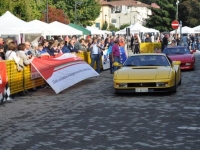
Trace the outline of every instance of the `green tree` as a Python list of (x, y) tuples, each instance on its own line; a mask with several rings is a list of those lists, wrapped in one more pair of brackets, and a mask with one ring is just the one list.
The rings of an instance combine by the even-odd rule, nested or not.
[[(49, 23), (56, 21), (66, 24), (69, 24), (70, 22), (67, 16), (65, 16), (64, 11), (60, 9), (54, 8), (56, 7), (49, 6), (48, 9), (48, 19)], [(43, 14), (42, 19), (41, 17), (41, 21), (45, 22), (46, 20), (46, 14)]]
[(142, 2), (147, 4), (151, 4), (151, 1), (153, 0), (139, 0)]
[(110, 24), (108, 28), (109, 31), (118, 31), (119, 29), (114, 26), (116, 25)]
[(192, 27), (196, 26), (200, 24), (200, 18), (199, 14), (200, 10), (200, 1), (198, 0), (182, 0), (181, 2), (180, 0), (179, 7), (179, 20), (181, 20), (183, 24), (183, 26), (187, 26)]
[(171, 25), (171, 23), (174, 19), (175, 21), (176, 13), (176, 8), (175, 6), (176, 0), (152, 0), (152, 2), (154, 2), (158, 4), (159, 7), (160, 5), (160, 9), (156, 8), (151, 8), (152, 11), (152, 15), (147, 19), (146, 20), (146, 26), (150, 28), (154, 28), (160, 31), (168, 31), (172, 30)]
[[(73, 22), (73, 24), (76, 20), (76, 23), (85, 26), (89, 26), (93, 24), (95, 22), (93, 22), (100, 14), (101, 4), (100, 6), (99, 0), (78, 0), (80, 1), (74, 0), (57, 0), (55, 5), (56, 5), (57, 8), (64, 10), (64, 11), (68, 16), (70, 20), (70, 22)], [(75, 5), (76, 7), (76, 14), (75, 11)]]
[(121, 30), (131, 25), (129, 24), (123, 24), (118, 28)]
[[(41, 0), (1, 0), (2, 3), (0, 5), (0, 15), (4, 14), (6, 11), (10, 11), (12, 13), (16, 16), (25, 21), (30, 21), (36, 19), (40, 19), (42, 15), (42, 11), (43, 13), (46, 9), (46, 5), (45, 1)], [(52, 0), (49, 0), (49, 4), (52, 4)]]
[(102, 30), (107, 30), (108, 26), (108, 25), (107, 21), (105, 21), (102, 26)]

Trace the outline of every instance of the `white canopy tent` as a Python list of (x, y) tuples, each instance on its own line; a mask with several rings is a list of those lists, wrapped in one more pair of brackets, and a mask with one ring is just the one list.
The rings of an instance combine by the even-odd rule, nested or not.
[(105, 32), (95, 27), (87, 26), (86, 29), (90, 30), (92, 35), (104, 35), (105, 33)]
[(126, 34), (126, 28), (130, 28), (130, 30), (131, 34), (136, 33), (142, 32), (145, 33), (152, 32), (157, 33), (158, 32), (159, 34), (159, 31), (151, 28), (150, 29), (141, 25), (139, 22), (137, 22), (133, 25), (131, 25), (121, 30), (116, 32), (116, 34)]
[(42, 30), (44, 35), (51, 35), (52, 31), (52, 30), (56, 30), (50, 26), (50, 25), (44, 22), (37, 20), (33, 20), (29, 22), (28, 21), (29, 26), (34, 26)]
[(101, 30), (105, 33), (103, 34), (112, 34), (112, 32), (111, 31), (103, 30)]
[(53, 28), (51, 35), (83, 35), (83, 32), (72, 27), (65, 24), (61, 23), (57, 21), (55, 21), (49, 24), (51, 28)]
[(195, 33), (200, 33), (200, 25), (193, 28), (193, 29)]
[(20, 32), (12, 28), (10, 28), (0, 25), (0, 35), (19, 35), (20, 33)]
[(8, 11), (7, 12), (3, 14), (0, 18), (0, 25), (2, 26), (3, 32), (2, 29), (0, 35), (15, 35), (17, 42), (20, 43), (23, 41), (25, 41), (25, 34), (42, 34), (43, 31), (34, 26), (29, 26), (28, 23), (18, 18)]
[(138, 32), (149, 32), (149, 28), (147, 28), (143, 26), (138, 22), (135, 23), (135, 24), (130, 27), (130, 32), (135, 32), (133, 33)]
[[(182, 30), (181, 33), (184, 34), (189, 34), (194, 33), (194, 29), (186, 26), (184, 26), (183, 28), (182, 26)], [(180, 34), (180, 26), (177, 30), (177, 33)], [(174, 30), (169, 33), (174, 34), (175, 34), (176, 31)]]
[(0, 18), (0, 24), (4, 26), (5, 27), (7, 27), (4, 29), (12, 29), (17, 31), (18, 32), (26, 34), (26, 33), (28, 34), (33, 33), (31, 34), (38, 33), (42, 33), (42, 30), (39, 29), (34, 26), (29, 26), (28, 23), (18, 18), (12, 14), (8, 11), (7, 12), (3, 14)]

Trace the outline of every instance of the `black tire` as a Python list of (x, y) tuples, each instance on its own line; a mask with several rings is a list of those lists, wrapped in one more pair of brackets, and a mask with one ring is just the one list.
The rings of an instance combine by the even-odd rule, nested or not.
[(180, 80), (178, 84), (179, 85), (181, 85), (181, 77)]
[(171, 93), (176, 93), (177, 91), (176, 78), (176, 74), (175, 76), (175, 84), (172, 89)]
[(195, 64), (194, 67), (193, 66), (192, 71), (196, 70), (195, 69)]
[(114, 91), (115, 95), (119, 95), (119, 93), (115, 88), (115, 93)]
[(0, 105), (3, 104), (4, 100), (4, 93), (2, 93), (2, 99), (0, 99)]

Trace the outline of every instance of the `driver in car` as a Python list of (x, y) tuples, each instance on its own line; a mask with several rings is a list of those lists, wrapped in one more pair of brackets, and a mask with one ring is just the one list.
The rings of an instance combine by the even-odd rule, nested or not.
[(132, 62), (131, 61), (131, 65), (136, 66), (140, 66), (140, 59), (138, 58), (134, 58)]
[(157, 57), (156, 60), (156, 65), (163, 66), (168, 66), (169, 64), (166, 59), (165, 57)]

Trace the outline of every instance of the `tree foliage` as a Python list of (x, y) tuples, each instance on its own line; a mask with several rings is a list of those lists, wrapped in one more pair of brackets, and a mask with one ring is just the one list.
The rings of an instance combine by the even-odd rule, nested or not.
[[(56, 21), (66, 24), (69, 24), (70, 23), (70, 19), (69, 21), (68, 16), (66, 16), (63, 10), (55, 8), (56, 7), (49, 6), (48, 9), (48, 22), (50, 23)], [(46, 12), (44, 12), (42, 16), (41, 21), (46, 22), (46, 19), (47, 15), (46, 17)]]
[[(151, 9), (153, 13), (153, 15), (148, 17), (150, 18), (146, 20), (146, 26), (148, 27), (155, 28), (161, 31), (165, 31), (172, 30), (171, 26), (171, 22), (176, 19), (176, 13), (177, 9), (176, 0), (149, 0), (150, 4), (151, 3), (153, 2), (158, 3), (156, 4), (160, 6), (160, 9), (152, 8)], [(198, 0), (179, 0), (178, 9), (178, 21), (182, 21), (183, 25), (183, 26), (187, 26), (192, 27), (196, 26), (200, 24), (200, 19), (199, 15), (200, 9), (200, 1)], [(146, 1), (147, 2), (148, 0), (140, 0), (144, 2)]]
[(108, 25), (107, 21), (105, 21), (102, 26), (102, 30), (107, 30), (108, 26)]
[[(81, 25), (86, 26), (92, 25), (94, 21), (100, 14), (101, 4), (100, 6), (99, 0), (48, 0), (48, 5), (50, 6), (50, 10), (55, 8), (56, 12), (53, 12), (49, 11), (49, 19), (55, 20), (59, 20), (62, 22), (66, 19), (57, 19), (60, 18), (64, 18), (64, 16), (67, 16), (68, 20), (67, 22), (74, 22), (76, 18), (76, 23)], [(46, 13), (46, 0), (0, 0), (0, 15), (4, 14), (6, 11), (10, 11), (12, 13), (16, 16), (22, 19), (22, 20), (29, 21), (36, 19), (40, 20), (44, 20), (44, 13)], [(75, 5), (76, 7), (76, 14), (75, 11)], [(64, 12), (58, 12), (62, 10)], [(57, 16), (57, 18), (54, 17)]]
[(123, 24), (118, 28), (121, 30), (131, 25), (129, 24)]
[(160, 9), (156, 8), (151, 8), (152, 12), (152, 14), (146, 21), (146, 26), (150, 28), (154, 28), (160, 31), (167, 31), (172, 30), (171, 26), (171, 22), (176, 19), (176, 7), (174, 7), (174, 4), (176, 0), (151, 0), (156, 3), (160, 6)]
[[(179, 17), (182, 22), (183, 22), (183, 26), (188, 26), (193, 27), (199, 25), (200, 25), (200, 14), (199, 16), (200, 8), (200, 1), (198, 0), (183, 0), (180, 2), (179, 11), (180, 12), (182, 13), (179, 13)], [(185, 11), (182, 11), (183, 10)]]
[(108, 30), (111, 31), (118, 31), (119, 29), (114, 26), (116, 25), (110, 24), (109, 25)]
[[(101, 4), (100, 6), (99, 0), (78, 0), (80, 1), (74, 0), (66, 0), (64, 4), (64, 1), (61, 0), (56, 2), (58, 3), (56, 4), (57, 8), (63, 9), (67, 14), (72, 22), (74, 23), (76, 20), (76, 23), (85, 26), (91, 25), (95, 22), (93, 22), (100, 14)], [(76, 12), (75, 10), (76, 7)]]

